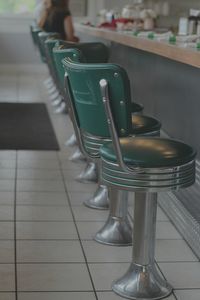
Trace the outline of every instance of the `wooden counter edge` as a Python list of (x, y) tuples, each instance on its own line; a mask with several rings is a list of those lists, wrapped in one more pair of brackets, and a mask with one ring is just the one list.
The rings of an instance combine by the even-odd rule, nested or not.
[(155, 54), (165, 57), (169, 59), (190, 65), (194, 67), (200, 68), (200, 53), (196, 50), (186, 48), (182, 48), (176, 45), (173, 45), (166, 43), (158, 41), (150, 40), (146, 38), (135, 37), (130, 35), (110, 30), (96, 28), (76, 23), (75, 26), (76, 31), (84, 33), (97, 37), (103, 38), (110, 41), (138, 49)]

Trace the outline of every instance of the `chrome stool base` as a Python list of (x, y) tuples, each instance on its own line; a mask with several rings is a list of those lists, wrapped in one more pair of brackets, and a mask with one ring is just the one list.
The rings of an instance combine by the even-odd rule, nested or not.
[(60, 98), (60, 93), (56, 90), (55, 92), (49, 95), (49, 99), (53, 102), (59, 98)]
[(92, 182), (97, 182), (98, 178), (97, 174), (96, 167), (95, 163), (91, 162), (89, 162), (85, 168), (76, 179), (78, 181), (83, 183)]
[(84, 161), (86, 160), (85, 156), (83, 154), (78, 147), (77, 149), (73, 154), (73, 155), (69, 157), (69, 160), (73, 162)]
[(48, 89), (50, 89), (54, 86), (55, 86), (53, 81), (51, 77), (47, 78), (44, 82), (45, 87)]
[(108, 191), (107, 187), (103, 185), (100, 185), (96, 191), (94, 195), (91, 199), (84, 201), (84, 204), (85, 206), (93, 209), (106, 210), (109, 208)]
[(110, 211), (108, 219), (103, 228), (98, 231), (94, 238), (97, 242), (108, 245), (117, 246), (127, 246), (132, 245), (132, 228), (127, 216), (128, 208), (128, 191), (121, 191), (110, 189), (109, 188)]
[(75, 134), (72, 134), (70, 138), (65, 142), (65, 146), (73, 147), (73, 146), (77, 145), (77, 140)]
[(61, 96), (59, 95), (57, 98), (52, 101), (51, 105), (54, 107), (61, 105), (61, 104), (63, 100)]
[(165, 280), (161, 278), (155, 266), (156, 265), (140, 266), (142, 265), (131, 264), (130, 268), (124, 276), (118, 280), (113, 283), (112, 288), (115, 293), (123, 297), (130, 299), (152, 300), (156, 300), (164, 298), (171, 294), (172, 288)]
[(58, 91), (55, 85), (54, 84), (51, 88), (47, 89), (49, 95), (54, 95), (52, 94), (58, 93)]
[(114, 246), (127, 246), (132, 245), (132, 229), (129, 222), (128, 218), (124, 220), (119, 219), (117, 218), (109, 217), (109, 218), (104, 226), (95, 236), (94, 240), (102, 244)]
[(67, 113), (67, 110), (66, 105), (63, 101), (58, 108), (54, 111), (55, 114), (66, 113)]

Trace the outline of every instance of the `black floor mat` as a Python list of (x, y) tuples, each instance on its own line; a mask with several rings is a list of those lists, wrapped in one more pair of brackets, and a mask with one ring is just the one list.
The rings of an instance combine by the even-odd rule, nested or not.
[(0, 103), (0, 149), (3, 150), (59, 150), (59, 147), (56, 136), (53, 129), (45, 103)]

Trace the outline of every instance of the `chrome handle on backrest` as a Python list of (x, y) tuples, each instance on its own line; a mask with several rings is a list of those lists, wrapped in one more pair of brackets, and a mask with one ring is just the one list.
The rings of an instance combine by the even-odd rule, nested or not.
[(114, 120), (111, 108), (109, 94), (108, 84), (107, 80), (103, 79), (101, 79), (99, 83), (102, 97), (102, 99), (105, 109), (107, 120), (108, 125), (110, 133), (114, 148), (117, 159), (117, 162), (124, 172), (133, 173), (131, 174), (140, 172), (140, 170), (137, 171), (137, 168), (133, 168), (133, 169), (130, 168), (124, 163), (119, 139), (114, 121)]

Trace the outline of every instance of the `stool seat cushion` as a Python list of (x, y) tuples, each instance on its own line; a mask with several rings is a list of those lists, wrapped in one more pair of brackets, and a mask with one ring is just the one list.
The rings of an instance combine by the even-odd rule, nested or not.
[(155, 132), (160, 130), (161, 126), (161, 123), (157, 120), (153, 118), (141, 115), (134, 115), (133, 113), (132, 118), (132, 132), (130, 132), (134, 135), (141, 135), (150, 133), (155, 131)]
[(137, 113), (142, 112), (144, 108), (143, 105), (138, 103), (132, 102), (131, 105), (131, 109), (132, 113)]
[[(128, 165), (145, 168), (160, 168), (180, 166), (190, 162), (196, 157), (196, 153), (193, 148), (183, 143), (178, 141), (160, 138), (152, 137), (137, 137), (133, 138), (126, 138), (120, 139), (121, 149), (123, 157), (124, 162)], [(101, 157), (109, 161), (116, 163), (117, 161), (115, 153), (112, 142), (108, 142), (103, 145), (100, 149), (100, 153)]]

